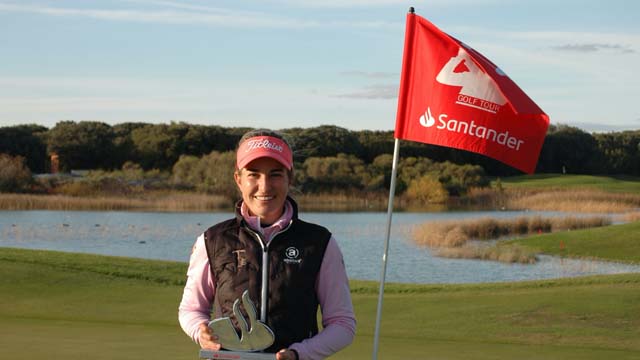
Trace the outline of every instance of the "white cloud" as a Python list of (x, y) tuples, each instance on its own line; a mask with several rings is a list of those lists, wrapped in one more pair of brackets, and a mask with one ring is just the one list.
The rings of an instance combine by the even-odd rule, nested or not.
[(398, 92), (398, 85), (380, 84), (375, 85), (371, 85), (359, 90), (341, 94), (333, 96), (337, 98), (358, 99), (393, 99), (397, 98)]
[(120, 21), (150, 23), (181, 24), (200, 24), (230, 27), (272, 27), (281, 28), (310, 26), (310, 24), (299, 20), (275, 17), (253, 13), (240, 17), (233, 15), (229, 10), (209, 8), (209, 11), (204, 12), (193, 9), (186, 11), (164, 9), (160, 10), (114, 9), (85, 9), (61, 7), (55, 7), (40, 5), (22, 5), (0, 4), (0, 12), (15, 12), (28, 13), (52, 16), (83, 17), (109, 21)]
[(144, 23), (157, 23), (179, 25), (192, 25), (196, 24), (210, 26), (236, 28), (284, 28), (351, 27), (367, 28), (394, 27), (401, 27), (403, 24), (383, 21), (321, 21), (275, 15), (267, 13), (249, 12), (242, 10), (242, 16), (238, 16), (237, 10), (180, 4), (172, 2), (158, 1), (150, 1), (149, 4), (162, 5), (164, 9), (145, 10), (135, 9), (92, 9), (61, 7), (54, 7), (43, 5), (22, 5), (0, 3), (0, 12), (10, 12), (27, 13), (51, 16), (66, 17), (82, 17), (108, 21), (118, 21)]
[(352, 71), (345, 71), (340, 73), (341, 75), (348, 76), (366, 78), (370, 79), (391, 78), (398, 78), (400, 74), (391, 72), (369, 72), (354, 70)]
[(577, 44), (579, 43), (571, 43), (557, 46), (553, 46), (552, 49), (560, 51), (565, 51), (583, 53), (592, 53), (602, 51), (612, 51), (618, 53), (625, 54), (629, 54), (637, 52), (629, 47), (618, 44), (613, 43), (609, 44), (587, 43)]
[[(292, 6), (318, 8), (344, 8), (367, 7), (379, 7), (390, 6), (399, 7), (404, 6), (408, 9), (410, 6), (421, 5), (420, 2), (413, 0), (274, 0), (277, 2)], [(429, 7), (447, 7), (465, 5), (483, 5), (504, 2), (504, 0), (433, 0), (428, 2)]]

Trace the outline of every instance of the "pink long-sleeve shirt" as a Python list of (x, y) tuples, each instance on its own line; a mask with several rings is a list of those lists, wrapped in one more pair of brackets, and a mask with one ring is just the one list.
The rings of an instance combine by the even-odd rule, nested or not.
[[(318, 334), (299, 343), (292, 344), (289, 348), (294, 349), (298, 352), (300, 360), (307, 360), (324, 359), (352, 343), (355, 333), (356, 322), (350, 295), (350, 291), (342, 254), (333, 235), (328, 243), (316, 282), (315, 287), (322, 313), (322, 321), (323, 329)], [(199, 324), (210, 322), (210, 314), (215, 293), (215, 280), (211, 271), (204, 241), (203, 233), (197, 239), (193, 248), (187, 273), (187, 279), (179, 309), (179, 321), (182, 328), (195, 342), (199, 343)], [(286, 228), (292, 219), (293, 213), (292, 206), (287, 202), (285, 206), (285, 210), (280, 219), (270, 226), (265, 228), (261, 227), (259, 218), (249, 214), (244, 203), (241, 209), (241, 213), (247, 224), (254, 230), (261, 232), (268, 243), (277, 232)]]

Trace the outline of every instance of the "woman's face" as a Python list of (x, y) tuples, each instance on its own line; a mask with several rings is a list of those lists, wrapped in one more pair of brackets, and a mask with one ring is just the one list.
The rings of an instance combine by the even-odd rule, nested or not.
[(243, 201), (247, 206), (251, 214), (260, 218), (262, 224), (272, 225), (282, 215), (291, 180), (286, 169), (280, 162), (268, 157), (262, 157), (252, 161), (234, 174), (235, 181), (242, 194)]

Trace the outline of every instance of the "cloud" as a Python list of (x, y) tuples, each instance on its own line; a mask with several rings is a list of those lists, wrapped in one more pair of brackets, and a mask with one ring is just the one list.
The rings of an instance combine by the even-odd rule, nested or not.
[[(412, 0), (275, 0), (275, 1), (286, 5), (311, 8), (346, 8), (367, 7), (365, 8), (390, 6), (397, 7), (403, 5), (407, 7), (416, 5), (416, 1)], [(500, 0), (433, 0), (429, 2), (429, 7), (447, 7), (465, 5), (483, 5), (496, 3)]]
[(597, 52), (603, 50), (609, 50), (624, 54), (628, 54), (637, 52), (635, 50), (629, 47), (618, 44), (594, 43), (589, 43), (585, 44), (568, 44), (557, 46), (553, 46), (552, 49), (560, 51), (574, 52), (587, 53)]
[(19, 5), (0, 3), (0, 12), (11, 12), (26, 13), (62, 17), (82, 17), (110, 21), (118, 21), (175, 24), (202, 24), (235, 27), (241, 26), (266, 27), (300, 27), (310, 25), (294, 19), (286, 19), (254, 13), (239, 17), (228, 10), (208, 7), (206, 12), (199, 9), (185, 7), (181, 10), (167, 9), (171, 7), (176, 7), (163, 2), (166, 8), (152, 10), (130, 9), (94, 9), (59, 7), (54, 7), (43, 5)]
[(0, 12), (26, 13), (50, 16), (65, 17), (81, 17), (109, 21), (116, 21), (146, 23), (157, 23), (177, 25), (203, 25), (233, 28), (312, 28), (335, 27), (378, 28), (398, 28), (403, 27), (401, 23), (378, 21), (320, 21), (274, 15), (267, 13), (242, 11), (242, 16), (238, 16), (238, 10), (234, 9), (184, 4), (171, 1), (136, 0), (126, 2), (144, 4), (159, 7), (154, 9), (95, 9), (60, 7), (55, 7), (44, 5), (32, 5), (0, 3)]
[(355, 77), (360, 77), (364, 78), (375, 79), (395, 77), (399, 77), (399, 73), (387, 72), (375, 72), (355, 71), (345, 71), (340, 73), (341, 75)]
[(376, 85), (371, 85), (364, 88), (360, 90), (355, 92), (336, 95), (331, 97), (354, 99), (393, 99), (397, 98), (398, 90), (398, 85), (391, 85), (387, 84), (385, 85), (380, 84)]

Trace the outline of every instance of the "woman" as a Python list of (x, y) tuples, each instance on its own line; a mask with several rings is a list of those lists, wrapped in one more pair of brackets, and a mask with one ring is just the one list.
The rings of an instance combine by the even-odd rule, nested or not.
[[(275, 334), (275, 343), (265, 351), (275, 353), (278, 360), (299, 359), (324, 359), (350, 344), (355, 334), (355, 320), (343, 258), (335, 239), (324, 227), (299, 220), (296, 202), (288, 195), (293, 177), (292, 151), (288, 143), (279, 133), (268, 130), (254, 130), (245, 134), (239, 142), (234, 178), (243, 199), (236, 204), (235, 218), (214, 225), (197, 238), (191, 255), (186, 284), (179, 310), (179, 320), (184, 331), (204, 349), (221, 350), (218, 338), (207, 325), (213, 304), (215, 319), (233, 314), (233, 303), (246, 290), (258, 309), (260, 320), (269, 326)], [(323, 330), (319, 332), (316, 317), (318, 305), (321, 309)]]

